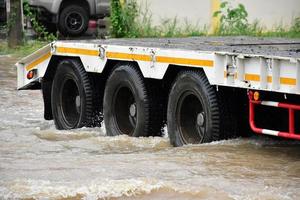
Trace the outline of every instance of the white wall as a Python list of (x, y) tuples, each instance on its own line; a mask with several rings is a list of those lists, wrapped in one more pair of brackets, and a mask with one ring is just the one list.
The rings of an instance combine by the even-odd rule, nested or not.
[(172, 19), (176, 17), (182, 21), (186, 19), (191, 23), (194, 24), (198, 23), (200, 25), (208, 24), (210, 20), (210, 0), (138, 0), (143, 9), (147, 5), (153, 16), (153, 24), (160, 24), (162, 20), (167, 19)]
[(300, 0), (234, 0), (237, 2), (244, 4), (249, 14), (249, 20), (252, 21), (256, 19), (260, 20), (266, 27), (271, 28), (277, 25), (281, 24), (286, 25), (290, 25), (294, 17), (300, 17)]
[[(196, 24), (200, 26), (209, 25), (211, 21), (211, 4), (212, 0), (137, 0), (140, 5), (144, 6), (148, 4), (149, 9), (152, 13), (153, 17), (153, 24), (160, 24), (163, 19), (176, 17), (181, 20), (187, 19), (189, 23)], [(249, 16), (248, 18), (250, 22), (257, 19), (265, 26), (270, 29), (275, 26), (280, 24), (289, 25), (294, 17), (300, 16), (300, 0), (229, 0), (234, 6), (238, 3), (242, 3), (246, 8), (248, 12)]]

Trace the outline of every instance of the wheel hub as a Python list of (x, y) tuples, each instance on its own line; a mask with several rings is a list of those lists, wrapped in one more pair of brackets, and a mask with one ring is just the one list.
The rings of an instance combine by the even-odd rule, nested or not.
[(136, 105), (135, 104), (131, 104), (129, 109), (130, 113), (131, 118), (132, 117), (135, 117), (136, 115)]
[(78, 87), (76, 83), (73, 79), (68, 79), (62, 83), (62, 88), (60, 92), (61, 100), (60, 106), (61, 106), (63, 118), (64, 122), (71, 128), (77, 127), (76, 126), (80, 118), (81, 110), (81, 100)]
[(79, 13), (73, 12), (75, 13), (71, 13), (66, 17), (65, 22), (67, 27), (73, 30), (77, 30), (81, 28), (83, 23), (83, 18), (81, 14)]
[(70, 23), (72, 24), (70, 25), (76, 25), (77, 24), (77, 20), (73, 18), (72, 18)]
[(134, 133), (136, 125), (138, 112), (136, 102), (132, 92), (128, 87), (124, 86), (122, 87), (121, 87), (116, 91), (114, 96), (112, 100), (113, 100), (113, 115), (115, 123), (115, 124), (118, 128), (118, 130), (119, 134), (123, 134), (130, 135), (130, 136)]
[(77, 97), (76, 95), (75, 102), (77, 112), (81, 112), (80, 111), (81, 100), (79, 94)]
[(202, 112), (200, 113), (198, 113), (197, 118), (197, 125), (203, 127), (204, 125), (205, 120), (204, 113)]

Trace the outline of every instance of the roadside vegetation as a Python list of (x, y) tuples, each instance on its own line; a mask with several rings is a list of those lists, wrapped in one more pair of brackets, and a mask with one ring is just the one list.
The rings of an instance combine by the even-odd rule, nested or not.
[(143, 7), (138, 7), (136, 0), (131, 0), (127, 1), (127, 3), (122, 5), (119, 0), (111, 0), (111, 10), (110, 25), (111, 23), (110, 32), (112, 37), (116, 37), (118, 38), (123, 37), (130, 38), (153, 37), (179, 37), (198, 36), (202, 36), (206, 35), (207, 27), (203, 27), (199, 28), (199, 26), (190, 24), (186, 19), (183, 24), (176, 17), (173, 19), (164, 19), (160, 25), (153, 25), (152, 18), (152, 14), (149, 10), (147, 4)]
[(220, 6), (220, 10), (214, 13), (213, 17), (220, 17), (220, 24), (216, 32), (212, 35), (221, 36), (237, 36), (242, 35), (260, 37), (281, 37), (300, 38), (300, 17), (294, 18), (293, 22), (289, 28), (286, 28), (282, 25), (278, 25), (271, 30), (266, 30), (260, 23), (258, 19), (252, 23), (248, 23), (248, 13), (246, 9), (243, 4), (238, 4), (237, 7), (233, 7), (228, 1), (223, 1)]
[(49, 42), (43, 41), (38, 41), (34, 40), (24, 42), (23, 45), (21, 45), (15, 48), (10, 48), (5, 40), (0, 41), (0, 56), (3, 55), (12, 54), (15, 56), (19, 57), (23, 57), (30, 54), (35, 51), (47, 44)]
[(152, 20), (152, 15), (147, 6), (138, 8), (136, 0), (131, 0), (126, 4), (122, 5), (119, 0), (112, 0), (111, 21), (111, 33), (112, 37), (124, 37), (128, 38), (151, 37), (177, 37), (200, 36), (238, 36), (242, 35), (260, 37), (281, 37), (300, 38), (300, 17), (295, 18), (289, 28), (285, 28), (283, 25), (279, 25), (271, 30), (266, 30), (257, 20), (251, 23), (248, 20), (248, 13), (245, 7), (241, 4), (234, 7), (227, 1), (222, 2), (219, 10), (214, 13), (213, 17), (220, 17), (220, 25), (214, 33), (209, 34), (207, 26), (201, 27), (191, 24), (186, 19), (183, 24), (176, 18), (162, 20), (161, 25), (153, 25)]
[[(265, 29), (258, 20), (250, 23), (248, 20), (248, 13), (245, 7), (241, 4), (234, 7), (228, 1), (224, 1), (221, 3), (220, 10), (215, 12), (212, 16), (220, 19), (220, 24), (214, 33), (209, 33), (209, 29), (208, 26), (201, 27), (197, 24), (192, 24), (186, 20), (182, 21), (177, 18), (162, 20), (161, 25), (153, 25), (152, 14), (147, 5), (139, 8), (136, 0), (127, 0), (125, 4), (123, 4), (118, 0), (111, 0), (111, 12), (109, 37), (121, 38), (162, 37), (179, 37), (202, 36), (239, 36), (241, 35), (259, 37), (277, 37), (300, 38), (300, 17), (296, 17), (288, 28), (283, 25), (279, 25), (270, 30)], [(18, 56), (22, 56), (27, 55), (37, 49), (49, 42), (57, 39), (57, 35), (47, 32), (46, 28), (36, 20), (36, 13), (31, 11), (26, 0), (24, 2), (24, 14), (31, 24), (37, 35), (36, 40), (30, 41), (23, 37), (23, 41), (21, 45), (14, 48), (9, 47), (9, 46), (5, 40), (0, 41), (0, 55), (9, 54), (15, 54)], [(8, 26), (10, 26), (10, 19), (8, 22)]]
[[(22, 33), (23, 36), (21, 40), (21, 45), (17, 45), (13, 47), (9, 46), (9, 42), (5, 40), (0, 40), (0, 55), (3, 55), (12, 54), (18, 57), (22, 57), (28, 55), (33, 52), (42, 47), (51, 41), (56, 40), (57, 36), (52, 33), (47, 32), (46, 28), (36, 20), (36, 13), (33, 12), (30, 8), (27, 0), (24, 0), (23, 5), (23, 13), (24, 15), (30, 22), (38, 37), (34, 40), (29, 40), (28, 38), (24, 37), (24, 33)], [(14, 19), (15, 21), (14, 16), (13, 14), (9, 20), (8, 19), (7, 25), (5, 25), (0, 29), (6, 30), (11, 29), (9, 28), (15, 24)]]

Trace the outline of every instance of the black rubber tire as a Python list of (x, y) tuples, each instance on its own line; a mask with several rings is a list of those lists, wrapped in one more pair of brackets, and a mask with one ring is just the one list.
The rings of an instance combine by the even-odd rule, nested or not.
[(167, 119), (168, 131), (170, 142), (173, 146), (182, 146), (188, 144), (195, 144), (211, 142), (219, 139), (220, 135), (219, 131), (220, 129), (220, 122), (218, 101), (215, 89), (210, 85), (203, 71), (184, 71), (179, 73), (172, 87), (169, 95), (168, 106)]
[(149, 91), (147, 91), (145, 81), (142, 75), (134, 65), (130, 63), (123, 63), (117, 65), (115, 69), (112, 72), (107, 81), (104, 96), (103, 112), (104, 114), (104, 121), (106, 129), (106, 135), (113, 136), (124, 134), (135, 137), (142, 136), (146, 136), (159, 135), (161, 131), (160, 129), (162, 121), (162, 117), (156, 117), (157, 111), (150, 108), (156, 107), (155, 106), (149, 95)]
[[(89, 15), (87, 11), (82, 7), (78, 5), (70, 4), (63, 8), (59, 15), (58, 25), (58, 29), (60, 33), (64, 36), (79, 36), (85, 33), (88, 28), (89, 19)], [(75, 23), (74, 19), (79, 21)], [(70, 24), (74, 22), (75, 24), (72, 25)], [(80, 24), (78, 25), (76, 23)]]
[(52, 112), (56, 128), (62, 130), (78, 128), (89, 125), (91, 121), (92, 111), (93, 96), (89, 78), (81, 62), (74, 60), (68, 59), (60, 62), (57, 68), (55, 76), (53, 82), (51, 94), (51, 100)]

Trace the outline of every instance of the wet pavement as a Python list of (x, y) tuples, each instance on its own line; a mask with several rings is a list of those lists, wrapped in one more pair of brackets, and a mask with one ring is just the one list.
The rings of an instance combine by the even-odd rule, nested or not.
[(13, 65), (18, 59), (10, 56), (0, 56), (0, 199), (164, 199), (300, 199), (300, 142), (276, 140), (264, 137), (241, 138), (207, 144), (174, 148), (170, 146), (167, 137), (143, 138), (132, 138), (125, 136), (107, 137), (103, 128), (83, 128), (78, 130), (64, 131), (56, 130), (52, 121), (44, 121), (43, 116), (43, 110), (42, 97), (40, 91), (16, 91), (16, 70)]

